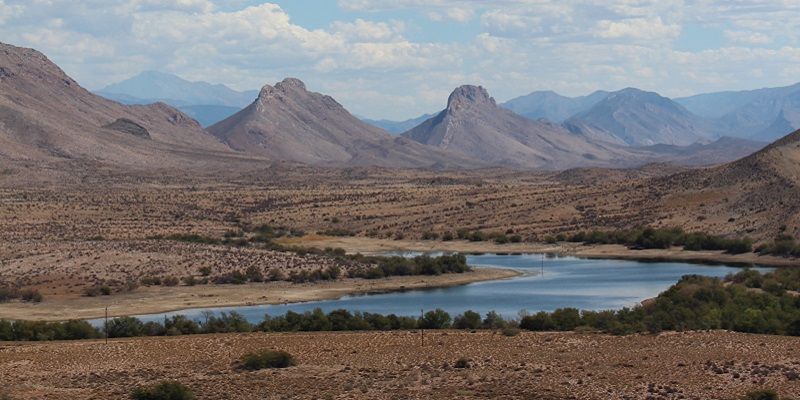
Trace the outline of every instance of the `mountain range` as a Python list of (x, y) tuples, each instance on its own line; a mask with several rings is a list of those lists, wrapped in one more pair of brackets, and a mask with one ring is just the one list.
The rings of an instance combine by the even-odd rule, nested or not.
[(467, 85), (456, 88), (449, 97), (446, 109), (401, 135), (418, 142), (482, 161), (488, 164), (528, 168), (558, 168), (593, 165), (627, 164), (631, 162), (631, 156), (621, 147), (588, 140), (584, 137), (572, 134), (557, 124), (531, 120), (497, 106), (496, 102), (483, 87)]
[(97, 91), (97, 94), (124, 104), (146, 104), (161, 102), (172, 105), (199, 121), (204, 126), (208, 126), (232, 115), (252, 102), (258, 94), (256, 90), (240, 92), (221, 84), (212, 84), (205, 82), (194, 82), (186, 80), (174, 75), (155, 71), (145, 71), (133, 77), (120, 82), (109, 85)]
[(289, 78), (272, 86), (266, 85), (255, 95), (230, 90), (223, 86), (192, 82), (156, 73), (145, 73), (129, 81), (107, 87), (108, 91), (127, 91), (126, 102), (143, 101), (145, 96), (164, 97), (176, 104), (203, 102), (238, 104), (252, 98), (242, 109), (228, 105), (235, 113), (205, 129), (189, 115), (165, 103), (124, 105), (87, 91), (36, 50), (3, 45), (0, 72), (0, 156), (23, 159), (99, 161), (115, 165), (131, 165), (153, 168), (217, 163), (221, 160), (237, 159), (249, 162), (286, 161), (326, 166), (378, 166), (392, 168), (470, 168), (500, 166), (524, 169), (562, 169), (587, 166), (626, 167), (659, 161), (693, 165), (725, 162), (757, 151), (763, 144), (750, 141), (701, 136), (700, 125), (684, 107), (656, 94), (631, 89), (610, 93), (597, 93), (582, 100), (589, 109), (565, 120), (563, 124), (526, 118), (498, 105), (485, 88), (468, 85), (457, 88), (449, 97), (446, 108), (398, 136), (357, 119), (330, 96), (309, 91), (303, 82)]
[[(748, 91), (711, 93), (671, 100), (656, 93), (629, 88), (613, 92), (597, 91), (585, 96), (569, 97), (550, 91), (538, 91), (508, 101), (499, 105), (531, 120), (545, 120), (562, 125), (570, 131), (597, 139), (630, 146), (647, 146), (660, 144), (689, 145), (696, 142), (707, 143), (725, 136), (743, 138), (766, 143), (776, 139), (800, 127), (800, 83), (792, 86)], [(224, 85), (189, 81), (173, 75), (154, 71), (146, 71), (129, 79), (105, 87), (96, 93), (125, 104), (147, 104), (160, 101), (172, 105), (200, 122), (202, 126), (208, 127), (234, 114), (251, 103), (259, 91), (236, 91)], [(403, 121), (359, 119), (393, 134), (403, 133), (431, 118), (434, 114), (424, 115)]]
[(399, 167), (403, 168), (460, 167), (478, 166), (480, 164), (431, 147), (422, 145), (411, 140), (394, 136), (356, 118), (330, 96), (308, 91), (304, 83), (297, 79), (288, 78), (273, 86), (265, 85), (254, 102), (234, 115), (210, 127), (209, 131), (236, 150), (270, 159), (296, 161), (316, 165), (334, 165)]

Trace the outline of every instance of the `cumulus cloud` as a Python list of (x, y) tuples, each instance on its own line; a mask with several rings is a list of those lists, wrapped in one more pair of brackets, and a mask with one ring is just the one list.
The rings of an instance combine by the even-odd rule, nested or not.
[(648, 40), (671, 39), (675, 38), (681, 33), (681, 26), (677, 24), (665, 24), (659, 16), (651, 19), (643, 18), (634, 18), (618, 21), (612, 21), (606, 20), (598, 22), (598, 29), (597, 36), (603, 38), (615, 39), (622, 38), (629, 38), (637, 40)]

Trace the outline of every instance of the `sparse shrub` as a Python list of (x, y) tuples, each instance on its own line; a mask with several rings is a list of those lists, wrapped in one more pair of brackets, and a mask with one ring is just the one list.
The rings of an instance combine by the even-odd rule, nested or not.
[(208, 276), (211, 274), (212, 270), (210, 266), (204, 266), (200, 268), (199, 271), (202, 276)]
[(162, 280), (160, 277), (156, 276), (149, 276), (141, 278), (140, 283), (145, 286), (158, 286), (162, 284)]
[(454, 236), (452, 232), (448, 231), (447, 231), (443, 233), (441, 240), (444, 241), (450, 241), (454, 240)]
[(180, 282), (179, 278), (178, 278), (174, 276), (169, 276), (162, 279), (162, 285), (166, 286), (171, 287), (177, 286)]
[(216, 284), (235, 284), (239, 285), (247, 283), (247, 278), (245, 274), (237, 270), (215, 277), (211, 280)]
[(171, 381), (164, 381), (151, 387), (139, 387), (134, 390), (130, 397), (133, 400), (195, 400), (196, 397), (189, 388), (177, 382)]
[(501, 330), (501, 332), (504, 336), (511, 337), (517, 336), (520, 332), (520, 329), (513, 326), (507, 326)]
[(545, 243), (550, 244), (555, 244), (558, 242), (556, 238), (553, 236), (548, 235), (548, 236), (545, 237)]
[(779, 396), (774, 390), (764, 390), (760, 390), (752, 391), (746, 394), (741, 400), (779, 400)]
[(265, 369), (288, 368), (296, 365), (296, 361), (292, 355), (286, 352), (282, 351), (265, 350), (260, 352), (250, 353), (243, 356), (241, 360), (243, 368), (251, 371)]
[(422, 234), (422, 240), (434, 240), (438, 239), (439, 236), (438, 233), (429, 231)]
[(262, 273), (261, 269), (255, 266), (249, 266), (245, 272), (246, 277), (250, 282), (254, 282), (258, 283), (264, 281), (263, 273)]
[(194, 286), (198, 283), (194, 276), (189, 275), (182, 278), (183, 283), (187, 286)]
[(469, 359), (462, 357), (455, 361), (454, 366), (454, 368), (461, 369), (466, 369), (471, 367), (471, 363)]
[(93, 286), (85, 289), (85, 296), (91, 297), (106, 296), (110, 295), (112, 291), (110, 287), (106, 285), (101, 285), (97, 286)]
[(273, 267), (268, 271), (267, 275), (267, 279), (270, 281), (281, 281), (286, 280), (286, 276), (281, 269), (277, 268), (278, 267)]
[(43, 295), (36, 289), (31, 288), (27, 288), (19, 291), (19, 297), (22, 301), (38, 303), (43, 301)]

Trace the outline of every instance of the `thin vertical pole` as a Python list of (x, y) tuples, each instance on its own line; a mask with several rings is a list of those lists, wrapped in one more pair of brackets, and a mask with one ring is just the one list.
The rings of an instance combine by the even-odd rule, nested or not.
[(105, 319), (104, 323), (105, 337), (105, 343), (108, 344), (108, 307), (105, 307)]
[[(421, 324), (420, 328), (421, 336), (421, 347), (424, 347), (424, 328)], [(422, 322), (424, 318), (424, 309), (421, 309), (421, 315), (420, 322)]]

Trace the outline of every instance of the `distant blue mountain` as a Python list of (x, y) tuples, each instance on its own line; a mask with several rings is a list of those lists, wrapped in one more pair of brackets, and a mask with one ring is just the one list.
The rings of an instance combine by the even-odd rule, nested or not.
[(192, 82), (171, 74), (154, 71), (146, 71), (121, 82), (112, 84), (96, 92), (97, 94), (124, 104), (148, 104), (158, 102), (163, 102), (180, 109), (197, 120), (204, 126), (209, 126), (224, 119), (250, 104), (258, 95), (258, 90), (239, 92), (221, 84), (213, 84), (205, 82)]
[(424, 114), (424, 115), (414, 118), (402, 121), (382, 120), (376, 120), (365, 118), (360, 118), (362, 121), (385, 130), (393, 134), (399, 134), (407, 131), (415, 127), (433, 116), (433, 114)]
[(566, 97), (552, 91), (538, 91), (512, 99), (500, 105), (502, 107), (510, 110), (518, 114), (533, 120), (544, 119), (557, 123), (561, 123), (574, 115), (587, 110), (606, 98), (610, 92), (602, 91), (597, 91), (587, 96), (573, 97)]
[(800, 129), (800, 83), (791, 86), (743, 91), (731, 91), (703, 94), (689, 97), (674, 99), (695, 114), (709, 118), (713, 118), (718, 126), (727, 131), (726, 135), (761, 141), (771, 142), (778, 139), (795, 130)]

